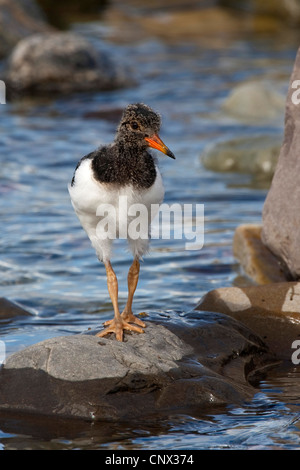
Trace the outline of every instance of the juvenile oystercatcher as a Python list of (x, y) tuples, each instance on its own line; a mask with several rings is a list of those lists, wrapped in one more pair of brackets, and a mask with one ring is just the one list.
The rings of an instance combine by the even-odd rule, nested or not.
[[(164, 189), (162, 179), (155, 158), (149, 151), (149, 147), (159, 150), (171, 158), (176, 159), (173, 154), (160, 138), (158, 134), (161, 123), (160, 116), (144, 103), (130, 104), (124, 111), (113, 143), (103, 146), (82, 158), (77, 165), (69, 190), (73, 207), (95, 250), (99, 260), (104, 263), (106, 269), (108, 290), (114, 310), (114, 318), (104, 323), (107, 327), (96, 335), (101, 337), (114, 332), (117, 340), (123, 341), (123, 329), (144, 333), (145, 323), (133, 315), (132, 310), (133, 297), (138, 283), (140, 264), (140, 260), (147, 251), (149, 246), (149, 226), (146, 234), (132, 233), (128, 230), (128, 225), (132, 218), (131, 207), (136, 204), (142, 205), (146, 209), (149, 225), (153, 216), (151, 209), (152, 205), (158, 206), (162, 201), (164, 196)], [(120, 313), (118, 303), (118, 281), (111, 264), (111, 251), (113, 238), (126, 238), (133, 256), (133, 261), (128, 273), (128, 298), (124, 311)]]

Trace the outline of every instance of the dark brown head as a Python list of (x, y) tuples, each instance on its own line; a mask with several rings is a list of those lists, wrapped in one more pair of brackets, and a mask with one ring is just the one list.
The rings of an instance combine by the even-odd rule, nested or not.
[(121, 121), (117, 130), (115, 142), (121, 142), (126, 145), (134, 145), (143, 149), (150, 147), (157, 149), (172, 158), (175, 159), (174, 155), (162, 141), (158, 134), (160, 129), (161, 121), (160, 116), (148, 106), (141, 103), (129, 105), (124, 111)]

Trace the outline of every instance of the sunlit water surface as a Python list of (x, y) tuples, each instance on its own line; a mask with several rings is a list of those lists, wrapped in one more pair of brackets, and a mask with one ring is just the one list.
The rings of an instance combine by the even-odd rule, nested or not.
[[(8, 355), (33, 343), (55, 336), (79, 333), (90, 327), (96, 328), (113, 314), (106, 287), (105, 269), (99, 263), (71, 207), (67, 187), (78, 160), (101, 144), (113, 140), (116, 124), (110, 120), (86, 118), (85, 114), (102, 109), (121, 108), (131, 102), (143, 101), (159, 111), (163, 117), (161, 136), (177, 157), (176, 161), (158, 155), (165, 182), (167, 203), (205, 204), (204, 247), (200, 250), (186, 250), (185, 239), (153, 240), (151, 254), (145, 258), (135, 299), (136, 308), (140, 311), (188, 311), (194, 308), (202, 295), (213, 288), (230, 286), (239, 281), (239, 266), (232, 254), (232, 240), (235, 228), (242, 223), (259, 223), (268, 184), (254, 184), (251, 175), (211, 172), (202, 167), (200, 156), (206, 145), (220, 140), (261, 133), (281, 135), (283, 131), (283, 120), (249, 125), (225, 115), (221, 109), (222, 101), (236, 84), (247, 79), (268, 78), (287, 88), (296, 50), (295, 43), (276, 43), (273, 39), (263, 38), (254, 40), (229, 41), (222, 47), (201, 46), (200, 42), (172, 44), (146, 40), (140, 43), (112, 46), (116, 58), (129, 58), (137, 77), (137, 85), (130, 88), (104, 93), (88, 93), (36, 102), (29, 101), (1, 106), (0, 138), (1, 142), (0, 199), (1, 228), (0, 247), (0, 277), (1, 295), (22, 305), (34, 314), (1, 324), (1, 339), (5, 341)], [(129, 424), (81, 424), (71, 431), (66, 423), (54, 424), (46, 434), (39, 422), (29, 423), (20, 435), (18, 424), (0, 427), (0, 448), (103, 449), (259, 449), (266, 448), (293, 449), (299, 447), (299, 404), (288, 392), (299, 382), (299, 368), (279, 370), (259, 386), (252, 402), (243, 407), (209, 410), (201, 416), (164, 416)], [(120, 282), (120, 304), (126, 300), (126, 273), (131, 261), (122, 244), (116, 244), (113, 263)], [(78, 25), (78, 29), (88, 35), (98, 29)]]

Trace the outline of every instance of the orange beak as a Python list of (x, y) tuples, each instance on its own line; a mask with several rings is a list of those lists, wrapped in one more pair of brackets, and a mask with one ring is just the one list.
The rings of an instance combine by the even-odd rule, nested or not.
[(147, 137), (145, 137), (145, 139), (150, 147), (151, 147), (160, 151), (170, 157), (174, 159), (175, 159), (175, 157), (173, 153), (170, 150), (163, 142), (157, 134), (154, 134), (151, 138)]

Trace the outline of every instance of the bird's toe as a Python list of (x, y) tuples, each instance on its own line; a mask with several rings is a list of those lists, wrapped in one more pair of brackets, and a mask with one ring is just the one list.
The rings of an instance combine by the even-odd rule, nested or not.
[(140, 322), (140, 326), (138, 326), (128, 323), (127, 321), (120, 317), (120, 319), (116, 320), (115, 318), (104, 323), (104, 325), (109, 325), (109, 326), (100, 332), (96, 334), (96, 336), (101, 337), (103, 337), (110, 333), (115, 333), (116, 339), (121, 342), (123, 341), (123, 332), (124, 330), (133, 331), (139, 333), (144, 333), (144, 330), (140, 327), (144, 325), (143, 322)]
[(134, 323), (138, 325), (143, 328), (147, 327), (146, 326), (146, 323), (145, 323), (141, 320), (135, 316), (130, 312), (128, 312), (125, 310), (124, 310), (121, 315), (121, 316), (125, 322), (130, 323)]

